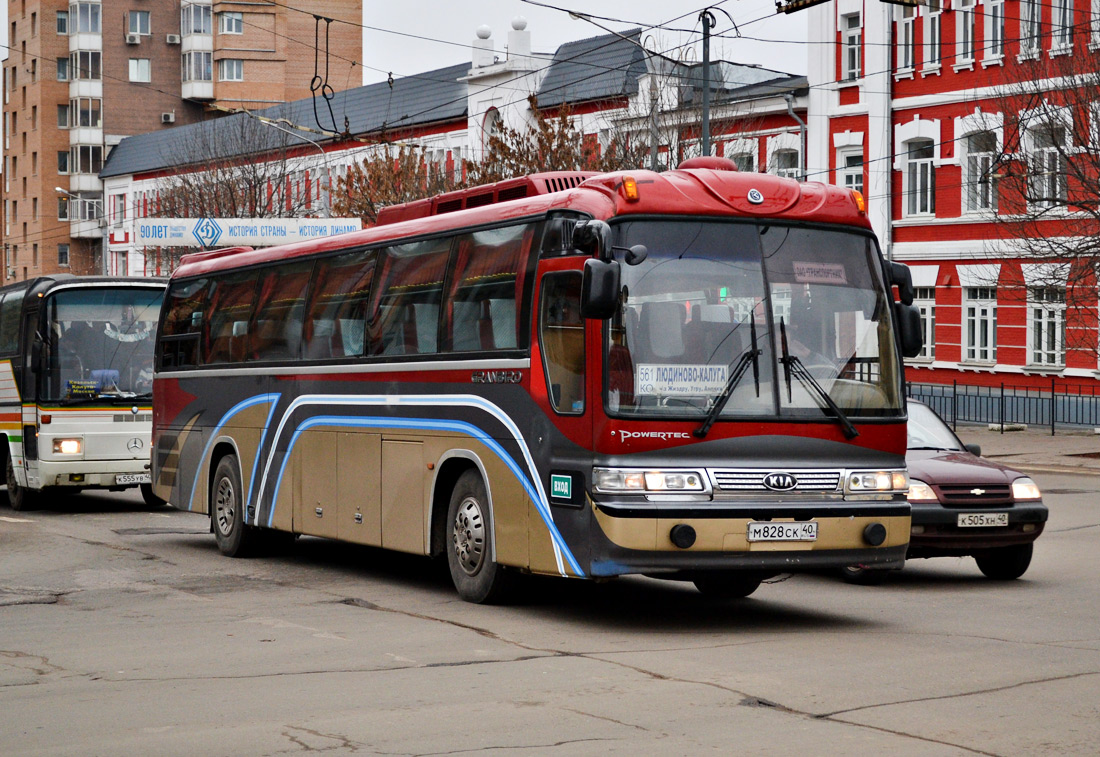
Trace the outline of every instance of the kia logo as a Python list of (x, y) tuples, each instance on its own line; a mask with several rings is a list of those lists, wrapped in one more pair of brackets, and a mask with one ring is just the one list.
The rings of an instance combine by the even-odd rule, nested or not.
[(130, 439), (127, 444), (127, 449), (132, 452), (140, 451), (143, 447), (143, 443), (141, 439), (136, 437)]
[(798, 486), (798, 481), (792, 474), (783, 472), (775, 472), (766, 475), (763, 479), (763, 484), (767, 489), (775, 491), (789, 491), (794, 489)]

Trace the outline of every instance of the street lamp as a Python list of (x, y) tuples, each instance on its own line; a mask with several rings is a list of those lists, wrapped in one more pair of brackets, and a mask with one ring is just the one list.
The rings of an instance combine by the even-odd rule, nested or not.
[(326, 179), (325, 212), (331, 216), (331, 171), (327, 154), (322, 147), (319, 142), (301, 134), (294, 124), (285, 118), (276, 120), (270, 119), (257, 115), (244, 108), (242, 112), (261, 123), (293, 137), (301, 139), (310, 143), (320, 152), (324, 166)]

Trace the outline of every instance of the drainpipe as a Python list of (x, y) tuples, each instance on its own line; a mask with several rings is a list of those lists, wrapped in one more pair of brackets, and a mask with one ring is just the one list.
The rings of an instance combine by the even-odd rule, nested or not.
[(793, 107), (794, 97), (790, 92), (783, 95), (787, 105), (788, 114), (799, 124), (800, 139), (799, 162), (799, 181), (806, 181), (806, 146), (807, 124), (798, 116)]

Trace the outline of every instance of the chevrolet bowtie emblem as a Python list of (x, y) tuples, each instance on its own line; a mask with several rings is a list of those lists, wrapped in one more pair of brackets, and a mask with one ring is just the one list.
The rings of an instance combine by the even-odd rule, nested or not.
[(986, 490), (979, 488), (975, 488), (970, 490), (971, 495), (980, 496), (986, 493)]

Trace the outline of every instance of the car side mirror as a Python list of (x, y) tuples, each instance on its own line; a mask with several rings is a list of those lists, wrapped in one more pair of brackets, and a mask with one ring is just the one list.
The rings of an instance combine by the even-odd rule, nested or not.
[(981, 446), (978, 444), (972, 444), (964, 444), (965, 449), (975, 456), (980, 457), (981, 455)]

